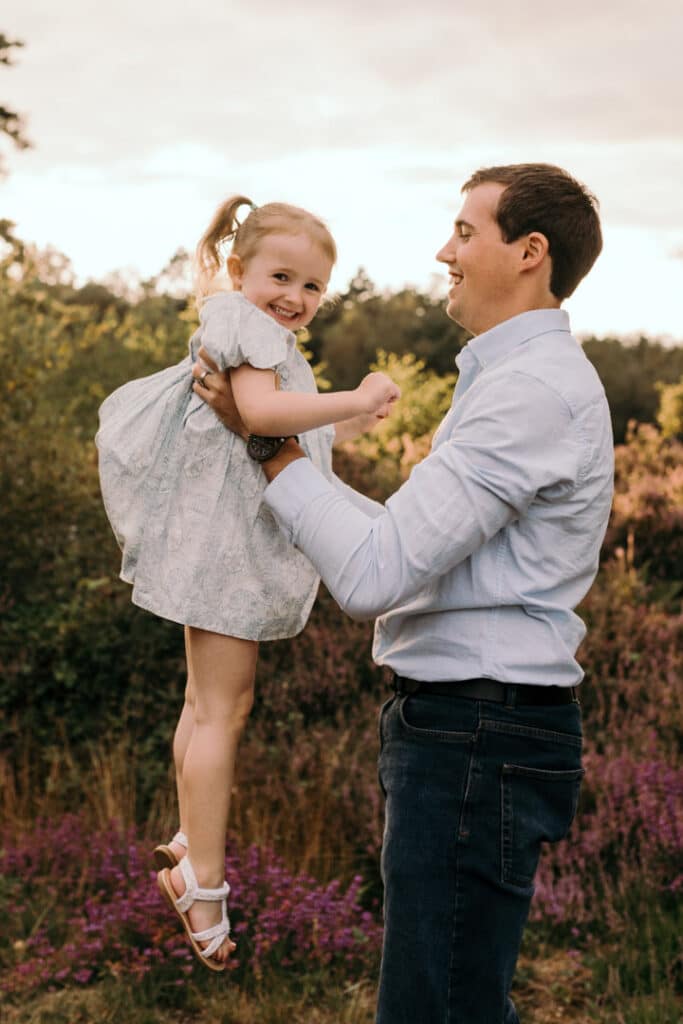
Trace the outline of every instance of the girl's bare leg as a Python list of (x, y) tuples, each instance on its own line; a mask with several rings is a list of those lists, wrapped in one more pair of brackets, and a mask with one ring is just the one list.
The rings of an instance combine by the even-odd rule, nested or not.
[[(217, 888), (222, 884), (224, 877), (225, 840), (238, 741), (252, 707), (254, 678), (258, 646), (256, 642), (223, 636), (190, 627), (187, 631), (188, 667), (193, 703), (184, 707), (179, 728), (178, 750), (182, 749), (190, 714), (192, 718), (192, 726), (181, 767), (179, 793), (181, 820), (188, 838), (188, 854), (200, 887)], [(192, 930), (199, 931), (219, 922), (221, 915), (220, 904), (197, 901), (188, 913)], [(179, 896), (185, 887), (180, 870), (177, 866), (171, 873), (172, 885)], [(228, 940), (214, 956), (219, 960), (225, 959), (233, 947)]]
[[(194, 687), (190, 669), (188, 632), (189, 628), (185, 626), (185, 646), (188, 671), (187, 682), (185, 692), (185, 700), (176, 729), (173, 742), (173, 753), (176, 777), (180, 831), (187, 833), (187, 818), (185, 806), (186, 802), (183, 787), (183, 766), (194, 724)], [(187, 850), (179, 844), (171, 842), (170, 846), (178, 859), (182, 858)]]

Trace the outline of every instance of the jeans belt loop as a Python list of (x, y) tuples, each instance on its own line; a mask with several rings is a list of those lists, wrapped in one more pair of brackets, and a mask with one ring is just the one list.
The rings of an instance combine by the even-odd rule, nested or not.
[(394, 673), (392, 684), (392, 688), (398, 696), (406, 696), (419, 692), (421, 682), (401, 677)]
[(505, 700), (504, 705), (506, 709), (514, 709), (516, 705), (517, 689), (517, 685), (509, 685), (505, 684)]

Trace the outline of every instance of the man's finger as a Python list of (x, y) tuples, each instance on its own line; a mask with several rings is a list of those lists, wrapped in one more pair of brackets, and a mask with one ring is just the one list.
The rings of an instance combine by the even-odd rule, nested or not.
[(218, 373), (219, 371), (219, 367), (207, 352), (203, 346), (201, 346), (198, 354), (200, 359), (204, 365), (209, 367), (213, 372)]

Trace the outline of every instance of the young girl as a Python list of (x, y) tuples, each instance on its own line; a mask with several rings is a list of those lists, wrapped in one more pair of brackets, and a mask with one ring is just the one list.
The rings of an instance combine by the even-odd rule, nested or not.
[[(190, 339), (190, 353), (181, 363), (119, 388), (102, 404), (97, 438), (101, 485), (106, 510), (123, 554), (121, 577), (133, 585), (132, 602), (158, 615), (184, 625), (188, 673), (186, 696), (173, 744), (181, 830), (170, 843), (154, 850), (160, 890), (183, 923), (194, 952), (208, 968), (220, 972), (233, 948), (225, 903), (230, 889), (224, 878), (224, 848), (237, 745), (252, 704), (258, 641), (295, 636), (304, 627), (317, 591), (319, 579), (307, 559), (288, 543), (260, 499), (266, 480), (241, 439), (226, 430), (194, 390), (191, 369), (202, 346), (221, 371), (232, 368), (231, 381), (239, 414), (253, 435), (282, 436), (298, 434), (308, 456), (325, 475), (331, 475), (331, 445), (337, 439), (353, 436), (387, 411), (400, 392), (383, 374), (369, 374), (354, 391), (317, 395), (313, 374), (291, 333), (309, 324), (318, 309), (336, 258), (335, 244), (326, 226), (308, 211), (275, 202), (259, 208), (240, 195), (220, 206), (197, 248), (197, 294), (201, 325)], [(228, 239), (233, 243), (225, 265), (220, 250)], [(240, 224), (236, 212), (246, 205), (250, 211)]]

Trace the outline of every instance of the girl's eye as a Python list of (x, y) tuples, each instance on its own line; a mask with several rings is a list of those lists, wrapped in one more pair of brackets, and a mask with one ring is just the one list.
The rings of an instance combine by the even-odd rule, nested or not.
[(318, 285), (313, 282), (309, 282), (304, 286), (308, 289), (317, 292), (320, 290), (318, 286)]
[(277, 272), (273, 274), (274, 278), (280, 281), (286, 281), (287, 279), (287, 275), (283, 272)]

